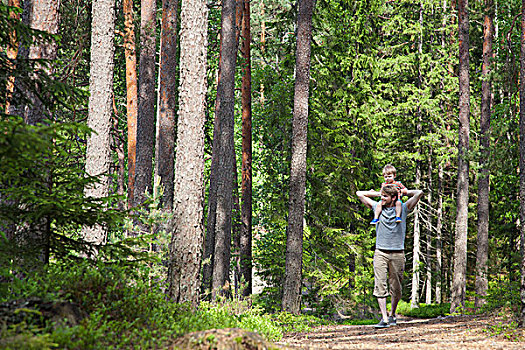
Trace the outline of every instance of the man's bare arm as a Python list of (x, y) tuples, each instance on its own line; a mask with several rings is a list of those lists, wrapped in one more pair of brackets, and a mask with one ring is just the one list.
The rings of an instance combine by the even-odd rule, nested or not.
[(361, 201), (362, 202), (369, 208), (373, 208), (373, 204), (376, 202), (369, 197), (376, 197), (380, 196), (380, 192), (374, 191), (375, 190), (371, 190), (369, 191), (357, 191), (356, 194)]
[(407, 196), (411, 197), (407, 200), (406, 204), (407, 208), (409, 211), (413, 209), (416, 206), (423, 194), (423, 191), (419, 190), (408, 190), (407, 192)]

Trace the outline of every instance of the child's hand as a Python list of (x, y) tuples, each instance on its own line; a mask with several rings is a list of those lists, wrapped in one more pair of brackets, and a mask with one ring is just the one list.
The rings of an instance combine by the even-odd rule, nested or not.
[(401, 194), (406, 195), (407, 195), (408, 191), (408, 189), (406, 188), (402, 189), (401, 190)]

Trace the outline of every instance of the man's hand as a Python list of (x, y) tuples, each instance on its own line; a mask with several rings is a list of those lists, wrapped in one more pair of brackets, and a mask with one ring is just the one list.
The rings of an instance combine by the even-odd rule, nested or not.
[(374, 201), (369, 197), (376, 197), (380, 196), (380, 192), (378, 192), (374, 190), (370, 190), (368, 191), (357, 191), (356, 194), (363, 204), (364, 203), (368, 208), (372, 208), (375, 201)]
[(409, 211), (413, 209), (416, 206), (423, 194), (423, 191), (419, 190), (407, 190), (407, 196), (412, 197), (408, 199), (406, 203), (407, 208)]

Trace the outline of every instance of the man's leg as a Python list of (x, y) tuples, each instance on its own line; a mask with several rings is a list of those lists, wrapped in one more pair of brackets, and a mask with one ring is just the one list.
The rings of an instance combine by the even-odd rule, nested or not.
[(398, 298), (392, 297), (391, 300), (391, 312), (390, 316), (391, 316), (395, 317), (396, 313), (396, 311), (399, 300)]
[(397, 253), (391, 253), (391, 258), (389, 262), (389, 281), (391, 292), (391, 312), (390, 316), (395, 317), (398, 303), (401, 298), (402, 294), (402, 282), (405, 264), (405, 259), (404, 252)]
[(388, 322), (387, 303), (387, 298), (385, 297), (381, 298), (378, 298), (378, 302), (379, 306), (382, 316), (382, 318), (384, 322)]
[(376, 250), (374, 254), (374, 259), (373, 263), (374, 269), (374, 291), (373, 295), (378, 298), (378, 302), (382, 316), (382, 321), (389, 323), (388, 322), (388, 316), (386, 306), (386, 299), (388, 295), (387, 283), (388, 261), (388, 255), (380, 250)]

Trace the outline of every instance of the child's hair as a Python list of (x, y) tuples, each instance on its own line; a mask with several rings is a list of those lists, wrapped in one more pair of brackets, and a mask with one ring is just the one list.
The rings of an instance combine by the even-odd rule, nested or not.
[(392, 174), (395, 176), (396, 174), (396, 169), (393, 165), (389, 164), (388, 164), (384, 166), (382, 173), (383, 175)]
[(395, 199), (397, 199), (399, 194), (398, 190), (395, 185), (389, 184), (384, 186), (383, 186), (381, 190), (383, 192), (387, 195)]

